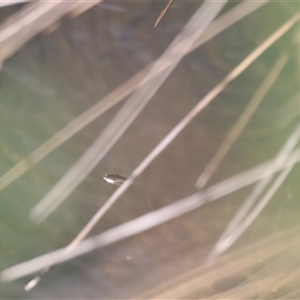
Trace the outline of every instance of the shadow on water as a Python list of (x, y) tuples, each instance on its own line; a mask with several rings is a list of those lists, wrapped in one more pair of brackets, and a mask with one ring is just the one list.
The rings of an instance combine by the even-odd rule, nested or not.
[[(155, 298), (208, 298), (245, 299), (278, 298), (296, 291), (298, 277), (296, 247), (299, 240), (295, 228), (299, 219), (297, 200), (299, 194), (297, 166), (277, 192), (268, 206), (234, 246), (210, 268), (202, 265), (219, 237), (251, 189), (246, 188), (153, 229), (69, 262), (56, 268), (31, 292), (25, 293), (22, 289), (31, 277), (1, 285), (0, 298), (15, 299), (44, 299)], [(0, 78), (1, 100), (0, 104), (1, 152), (0, 167), (2, 175), (77, 116), (161, 55), (198, 6), (196, 2), (175, 2), (156, 30), (152, 24), (164, 5), (156, 1), (136, 3), (132, 2), (100, 4), (74, 19), (64, 19), (62, 25), (52, 33), (38, 36), (4, 64)], [(292, 10), (299, 9), (296, 4), (271, 3), (261, 8), (187, 56), (182, 61), (144, 110), (107, 155), (59, 209), (40, 225), (33, 224), (28, 217), (30, 210), (50, 189), (74, 163), (105, 127), (123, 104), (118, 104), (73, 137), (0, 193), (0, 262), (2, 270), (12, 265), (67, 245), (77, 234), (115, 189), (101, 179), (105, 173), (129, 174), (139, 163), (203, 96), (225, 77), (228, 72), (292, 15)], [(294, 129), (297, 115), (289, 123), (284, 108), (298, 105), (291, 97), (298, 91), (297, 47), (294, 43), (294, 28), (256, 61), (201, 113), (151, 165), (134, 183), (91, 233), (95, 234), (171, 203), (195, 192), (195, 182), (246, 105), (257, 87), (261, 83), (281, 52), (286, 49), (291, 57), (276, 83), (214, 176), (210, 185), (272, 158)], [(282, 280), (286, 274), (290, 274), (291, 280)]]

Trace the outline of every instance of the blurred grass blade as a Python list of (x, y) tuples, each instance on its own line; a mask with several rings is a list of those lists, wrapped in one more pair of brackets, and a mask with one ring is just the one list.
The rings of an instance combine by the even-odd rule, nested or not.
[[(151, 66), (147, 67), (135, 75), (126, 82), (83, 113), (54, 135), (35, 150), (26, 158), (22, 160), (0, 178), (0, 191), (12, 183), (32, 167), (65, 142), (112, 107), (121, 101), (135, 89), (148, 72)], [(198, 39), (192, 47), (191, 51), (198, 47), (232, 25), (241, 20), (246, 16), (262, 6), (268, 2), (268, 0), (263, 0), (259, 2), (246, 1), (237, 5), (232, 9), (221, 16), (211, 24), (209, 28), (204, 32), (203, 36)], [(83, 2), (87, 4), (91, 2)]]

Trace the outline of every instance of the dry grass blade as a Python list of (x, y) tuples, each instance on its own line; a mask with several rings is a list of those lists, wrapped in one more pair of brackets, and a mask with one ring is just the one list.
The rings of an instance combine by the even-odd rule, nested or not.
[[(252, 192), (247, 198), (242, 205), (238, 211), (232, 219), (213, 249), (207, 260), (209, 263), (213, 262), (216, 257), (228, 249), (236, 240), (243, 232), (242, 227), (244, 230), (248, 227), (246, 226), (243, 227), (243, 223), (251, 216), (257, 207), (263, 203), (263, 200), (259, 201), (255, 207), (254, 206), (257, 200), (274, 177), (274, 174), (266, 177), (259, 182), (255, 187)], [(282, 147), (277, 155), (274, 160), (279, 166), (284, 164), (293, 150), (296, 146), (299, 140), (300, 136), (300, 125), (296, 129), (290, 136), (286, 142)], [(252, 216), (252, 222), (254, 219)], [(264, 207), (262, 205), (261, 209)], [(235, 233), (239, 232), (239, 234)]]
[(103, 0), (97, 0), (92, 2), (92, 5), (87, 6), (82, 2), (77, 0), (75, 1), (68, 1), (59, 0), (55, 1), (38, 1), (27, 5), (11, 16), (0, 25), (0, 66), (6, 60), (13, 55), (32, 38), (39, 33), (49, 28), (64, 16), (69, 13), (71, 13), (74, 9), (83, 11), (102, 1)]
[(6, 1), (1, 1), (0, 3), (0, 7), (8, 6), (22, 3), (29, 2), (31, 1), (29, 0), (8, 0)]
[[(296, 255), (297, 249), (299, 245), (299, 240), (297, 237), (299, 234), (299, 227), (282, 232), (281, 236), (274, 234), (262, 240), (249, 245), (241, 249), (225, 255), (215, 264), (209, 267), (201, 265), (192, 270), (184, 274), (179, 274), (176, 278), (164, 283), (141, 295), (136, 299), (217, 299), (264, 299), (266, 298), (251, 296), (245, 297), (245, 293), (237, 293), (240, 286), (238, 283), (237, 287), (229, 290), (236, 292), (233, 296), (225, 293), (212, 294), (201, 297), (199, 293), (202, 289), (207, 292), (207, 287), (213, 286), (214, 284), (219, 282), (223, 279), (238, 276), (238, 274), (250, 274), (254, 266), (259, 267), (260, 263), (272, 259), (276, 258), (275, 265), (282, 257), (287, 260), (289, 266), (288, 258), (291, 254)], [(263, 270), (251, 276), (254, 280), (261, 276), (265, 273), (265, 279), (272, 279), (274, 270), (265, 270), (268, 268), (263, 268)], [(297, 299), (297, 297), (290, 297), (289, 299)], [(251, 285), (253, 292), (255, 286)], [(289, 273), (282, 272), (285, 276)], [(293, 253), (290, 253), (291, 248)]]
[(42, 269), (74, 258), (78, 256), (83, 255), (97, 249), (111, 244), (147, 230), (164, 223), (195, 209), (198, 208), (208, 201), (211, 202), (229, 194), (266, 177), (280, 170), (293, 166), (300, 161), (300, 149), (294, 151), (284, 166), (279, 166), (275, 160), (268, 162), (241, 173), (212, 186), (205, 191), (194, 194), (162, 208), (110, 229), (97, 236), (86, 239), (75, 249), (69, 253), (66, 253), (67, 248), (63, 248), (19, 264), (4, 270), (1, 274), (2, 281), (11, 281), (33, 273)]
[(69, 252), (67, 247), (43, 255), (4, 270), (1, 274), (2, 281), (11, 281), (33, 273), (47, 267), (67, 261), (74, 258), (88, 253), (98, 248), (101, 248), (150, 229), (196, 209), (200, 207), (205, 203), (215, 201), (242, 188), (252, 184), (277, 172), (292, 167), (300, 161), (300, 149), (296, 149), (291, 155), (285, 164), (279, 166), (276, 159), (267, 162), (244, 172), (240, 173), (212, 186), (205, 191), (196, 193), (150, 213), (143, 215), (131, 221), (122, 224), (106, 231), (97, 236), (86, 239), (73, 251)]
[(199, 188), (203, 188), (217, 169), (221, 163), (224, 158), (230, 150), (233, 145), (247, 125), (250, 120), (268, 92), (271, 88), (285, 65), (288, 59), (288, 55), (285, 53), (280, 56), (266, 78), (262, 83), (255, 93), (247, 106), (240, 116), (239, 118), (223, 141), (215, 154), (197, 181), (195, 185)]
[(11, 281), (27, 275), (31, 274), (44, 268), (49, 267), (88, 253), (98, 248), (101, 248), (116, 242), (150, 229), (164, 223), (198, 208), (208, 201), (214, 201), (230, 193), (265, 177), (279, 170), (291, 167), (300, 161), (300, 150), (295, 150), (287, 162), (284, 166), (278, 166), (274, 161), (261, 165), (243, 173), (235, 176), (211, 187), (205, 192), (200, 192), (190, 196), (152, 212), (144, 215), (103, 232), (97, 236), (86, 239), (75, 249), (69, 253), (66, 253), (66, 248), (60, 249), (19, 264), (4, 270), (1, 274), (2, 281)]
[(157, 26), (167, 12), (170, 7), (174, 1), (175, 0), (169, 0), (168, 4), (166, 6), (160, 14), (157, 19), (155, 23), (154, 27), (158, 27)]

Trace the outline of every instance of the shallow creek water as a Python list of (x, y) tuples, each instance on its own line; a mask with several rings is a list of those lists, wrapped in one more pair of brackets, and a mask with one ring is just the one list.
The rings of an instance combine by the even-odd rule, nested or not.
[[(159, 26), (154, 29), (152, 25), (165, 4), (154, 2), (118, 2), (100, 4), (74, 19), (65, 18), (60, 27), (51, 33), (38, 36), (4, 64), (0, 77), (0, 137), (0, 167), (2, 175), (77, 116), (161, 55), (198, 6), (197, 2), (175, 2)], [(31, 276), (6, 284), (0, 284), (0, 299), (85, 299), (150, 297), (181, 298), (212, 297), (246, 282), (255, 292), (251, 298), (273, 298), (281, 296), (275, 284), (264, 284), (263, 279), (272, 280), (272, 274), (287, 274), (287, 270), (280, 265), (272, 271), (266, 268), (274, 257), (262, 258), (259, 262), (252, 257), (256, 251), (273, 249), (276, 245), (276, 237), (297, 225), (299, 218), (299, 171), (296, 166), (266, 208), (252, 225), (229, 251), (222, 269), (215, 269), (210, 281), (197, 290), (189, 274), (194, 271), (193, 279), (203, 280), (206, 271), (198, 271), (226, 226), (251, 190), (246, 188), (155, 228), (59, 266), (49, 273), (38, 286), (27, 294), (23, 289)], [(127, 176), (140, 162), (204, 95), (212, 89), (226, 74), (298, 9), (294, 4), (271, 3), (266, 5), (205, 44), (184, 58), (140, 115), (106, 156), (59, 208), (44, 222), (39, 225), (32, 223), (28, 217), (30, 210), (70, 168), (121, 108), (123, 101), (94, 121), (0, 193), (0, 264), (2, 269), (64, 246), (70, 242), (116, 188), (106, 183), (102, 178), (107, 173)], [(95, 234), (176, 201), (197, 191), (195, 182), (282, 51), (287, 50), (291, 57), (281, 75), (252, 119), (209, 183), (215, 183), (274, 157), (297, 124), (297, 100), (291, 100), (298, 90), (297, 47), (294, 42), (295, 28), (275, 44), (230, 85), (200, 114), (187, 127), (133, 184), (91, 233)], [(239, 261), (253, 260), (249, 267), (232, 273), (235, 256), (230, 254), (245, 248)], [(177, 282), (186, 283), (182, 288), (191, 291), (181, 294), (162, 294), (181, 285)], [(247, 251), (248, 247), (268, 237), (273, 237), (272, 242)], [(291, 281), (279, 291), (287, 293), (297, 288), (295, 282)], [(1, 21), (17, 7), (0, 10)], [(228, 297), (243, 297), (244, 289)], [(286, 236), (286, 244), (294, 239)], [(293, 265), (285, 264), (292, 269)]]

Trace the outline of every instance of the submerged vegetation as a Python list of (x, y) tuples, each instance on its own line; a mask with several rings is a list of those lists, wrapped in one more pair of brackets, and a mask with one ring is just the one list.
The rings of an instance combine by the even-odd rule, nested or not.
[[(12, 205), (10, 218), (19, 216), (26, 225), (14, 230), (22, 232), (37, 245), (47, 237), (42, 228), (49, 228), (62, 238), (62, 243), (47, 244), (46, 254), (40, 253), (38, 247), (33, 255), (13, 254), (17, 247), (6, 252), (13, 253), (1, 274), (2, 281), (7, 283), (37, 273), (25, 287), (27, 292), (41, 281), (53, 280), (48, 291), (46, 284), (33, 290), (45, 291), (44, 297), (65, 291), (62, 297), (103, 298), (186, 298), (290, 298), (299, 294), (298, 239), (297, 211), (292, 207), (299, 194), (292, 178), (300, 159), (298, 113), (294, 111), (282, 134), (274, 116), (294, 94), (297, 99), (298, 91), (286, 78), (298, 78), (299, 44), (279, 42), (293, 40), (298, 29), (300, 16), (299, 11), (286, 9), (266, 31), (256, 28), (249, 32), (250, 23), (270, 14), (271, 8), (281, 9), (287, 4), (245, 1), (239, 3), (213, 2), (208, 0), (203, 2), (186, 23), (175, 24), (174, 39), (168, 39), (168, 46), (160, 56), (147, 65), (155, 52), (145, 48), (146, 39), (136, 24), (142, 19), (140, 11), (132, 15), (133, 21), (126, 26), (117, 19), (118, 14), (129, 14), (125, 2), (120, 6), (107, 3), (104, 7), (116, 18), (110, 27), (91, 23), (83, 12), (96, 11), (98, 2), (35, 2), (21, 6), (0, 27), (0, 58), (3, 63), (14, 56), (29, 40), (53, 26), (65, 16), (74, 18), (47, 37), (41, 36), (34, 42), (41, 45), (33, 58), (40, 67), (49, 53), (47, 47), (59, 47), (55, 68), (58, 80), (51, 74), (53, 82), (60, 83), (59, 71), (65, 60), (70, 59), (70, 66), (78, 66), (66, 70), (75, 79), (71, 88), (62, 84), (62, 91), (70, 91), (74, 102), (67, 106), (74, 116), (61, 124), (59, 130), (46, 139), (46, 132), (42, 131), (42, 142), (31, 143), (24, 158), (17, 157), (17, 164), (5, 168), (0, 178), (0, 190), (3, 195), (3, 205)], [(24, 99), (17, 103), (28, 104), (25, 119), (35, 118), (37, 108), (42, 112), (30, 135), (42, 129), (50, 99), (59, 101), (60, 94), (41, 93), (37, 87), (30, 90), (39, 96), (34, 104)], [(74, 261), (78, 272), (72, 272), (72, 288), (64, 284), (66, 275), (57, 273), (57, 279), (45, 276), (51, 268), (72, 260), (101, 248), (101, 256)], [(210, 60), (210, 43), (219, 39), (227, 42), (229, 48), (221, 48), (220, 61)], [(116, 61), (116, 74), (124, 72), (126, 81), (111, 91), (103, 82), (115, 80), (110, 65)], [(21, 76), (21, 72), (8, 72), (14, 68), (4, 66), (3, 72), (26, 87), (31, 86), (30, 75)], [(98, 101), (90, 101), (79, 88), (80, 84), (105, 95)], [(238, 34), (243, 26), (249, 36), (262, 31), (259, 41), (249, 39), (247, 48)], [(126, 52), (131, 59), (128, 74), (119, 66), (123, 61), (117, 54)], [(29, 181), (36, 187), (36, 194), (25, 191), (18, 196), (11, 187), (29, 187)], [(99, 38), (97, 29), (105, 36), (113, 36), (112, 48), (105, 48)], [(258, 132), (249, 139), (247, 129), (258, 127), (257, 121), (265, 135)], [(131, 63), (139, 58), (146, 67), (138, 72)], [(155, 28), (172, 4), (170, 0), (155, 22)], [(155, 41), (162, 27), (163, 39), (167, 39), (162, 23), (153, 34)], [(129, 169), (127, 178), (117, 174), (117, 168)], [(272, 139), (269, 151), (269, 132), (276, 131), (276, 141)], [(80, 20), (90, 27), (85, 30), (80, 27)], [(62, 115), (62, 110), (55, 108), (53, 115)], [(78, 144), (72, 142), (76, 135), (80, 135)], [(9, 234), (2, 239), (12, 243)], [(19, 208), (21, 198), (23, 209), (13, 209), (14, 205)], [(25, 128), (20, 128), (20, 136), (24, 136)], [(48, 122), (54, 127), (56, 122), (52, 119)], [(117, 186), (112, 189), (104, 181)], [(91, 31), (97, 38), (88, 38)], [(25, 144), (30, 138), (19, 139)], [(95, 47), (95, 54), (87, 45)], [(141, 37), (137, 43), (133, 36)], [(152, 11), (146, 18), (154, 17)], [(119, 46), (120, 52), (112, 51)], [(1, 151), (9, 156), (10, 151)], [(24, 145), (19, 141), (18, 149)], [(18, 297), (23, 295), (19, 288)]]

